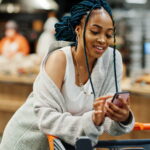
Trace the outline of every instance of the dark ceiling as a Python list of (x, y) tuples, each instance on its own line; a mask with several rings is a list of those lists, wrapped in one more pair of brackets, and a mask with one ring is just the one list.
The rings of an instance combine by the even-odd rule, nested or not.
[[(148, 0), (148, 3), (146, 4), (141, 5), (133, 4), (128, 4), (124, 1), (126, 0), (107, 0), (113, 9), (114, 8), (118, 8), (125, 9), (137, 7), (140, 8), (146, 8), (150, 7), (150, 0)], [(70, 9), (72, 5), (77, 3), (81, 1), (82, 0), (55, 0), (59, 5), (60, 6), (59, 10), (60, 14), (65, 14), (63, 13), (69, 12)], [(2, 1), (2, 4), (12, 3), (16, 4), (20, 4), (21, 1), (24, 1), (22, 0), (0, 0), (1, 1)]]

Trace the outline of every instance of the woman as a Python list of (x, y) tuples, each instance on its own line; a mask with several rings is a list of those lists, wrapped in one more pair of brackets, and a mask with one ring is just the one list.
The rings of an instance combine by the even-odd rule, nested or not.
[[(45, 135), (48, 134), (58, 137), (55, 141), (55, 149), (74, 149), (76, 139), (81, 136), (88, 136), (92, 141), (93, 145), (97, 144), (98, 137), (105, 131), (112, 135), (120, 135), (131, 131), (134, 125), (134, 119), (129, 107), (129, 102), (125, 102), (124, 99), (120, 98), (122, 104), (122, 108), (119, 108), (109, 101), (115, 92), (116, 92), (113, 74), (114, 73), (113, 64), (113, 50), (109, 46), (113, 39), (114, 29), (112, 17), (109, 5), (103, 0), (85, 0), (76, 5), (72, 8), (70, 17), (64, 17), (62, 21), (56, 25), (56, 38), (59, 40), (68, 41), (72, 41), (72, 43), (60, 42), (57, 47), (53, 48), (54, 52), (47, 54), (42, 64), (40, 72), (34, 83), (33, 91), (26, 102), (15, 114), (9, 122), (4, 132), (2, 142), (0, 146), (0, 150), (43, 150), (48, 149), (48, 143)], [(116, 65), (117, 69), (118, 85), (120, 84), (122, 72), (122, 62), (121, 57), (118, 51), (116, 51)], [(89, 76), (85, 62), (84, 50), (86, 46), (86, 53), (89, 70)], [(120, 86), (118, 86), (118, 91), (121, 91)], [(90, 75), (92, 80), (89, 79)]]

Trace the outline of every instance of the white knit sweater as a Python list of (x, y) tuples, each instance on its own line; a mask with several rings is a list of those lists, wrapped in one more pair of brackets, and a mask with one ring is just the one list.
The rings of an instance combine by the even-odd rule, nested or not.
[[(134, 125), (134, 119), (133, 117), (128, 125), (124, 125), (107, 118), (106, 117), (104, 122), (101, 126), (97, 127), (93, 124), (92, 117), (92, 110), (87, 112), (80, 116), (74, 116), (69, 112), (66, 111), (65, 100), (60, 91), (46, 73), (44, 67), (45, 62), (49, 55), (48, 53), (42, 64), (40, 72), (35, 81), (33, 87), (33, 91), (25, 103), (15, 114), (12, 118), (7, 125), (3, 135), (2, 141), (0, 145), (0, 150), (48, 150), (48, 143), (45, 134), (49, 134), (57, 136), (62, 139), (66, 142), (70, 144), (74, 145), (77, 138), (81, 136), (88, 136), (92, 140), (93, 144), (96, 144), (98, 137), (105, 131), (112, 135), (119, 135), (130, 132)], [(110, 93), (115, 93), (115, 88), (113, 71), (113, 52), (111, 48), (108, 49), (99, 60), (99, 64), (94, 77), (93, 76), (93, 81), (96, 92), (96, 97)], [(118, 84), (120, 84), (122, 73), (122, 60), (118, 50), (116, 54), (117, 62), (117, 68)], [(121, 90), (120, 87), (119, 85), (119, 90)], [(57, 45), (58, 47), (62, 47)]]

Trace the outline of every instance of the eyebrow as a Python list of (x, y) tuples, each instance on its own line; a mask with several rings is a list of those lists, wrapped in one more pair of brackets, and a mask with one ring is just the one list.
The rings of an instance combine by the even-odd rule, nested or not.
[[(95, 24), (91, 25), (94, 26), (95, 26), (102, 29), (103, 27), (99, 25)], [(106, 30), (113, 30), (113, 28), (109, 28)]]

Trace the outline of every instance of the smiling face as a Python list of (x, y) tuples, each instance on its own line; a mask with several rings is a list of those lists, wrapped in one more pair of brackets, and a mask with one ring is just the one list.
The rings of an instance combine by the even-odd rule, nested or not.
[[(90, 57), (99, 58), (105, 51), (112, 42), (113, 36), (113, 23), (111, 18), (107, 12), (102, 8), (103, 9), (97, 9), (92, 12), (89, 20), (87, 24), (85, 38), (86, 39), (86, 43), (87, 55)], [(84, 25), (83, 25), (85, 21), (85, 17), (83, 17), (82, 21), (81, 19), (81, 24), (76, 27), (76, 31), (78, 39), (78, 45), (80, 49), (83, 49), (83, 37)]]

